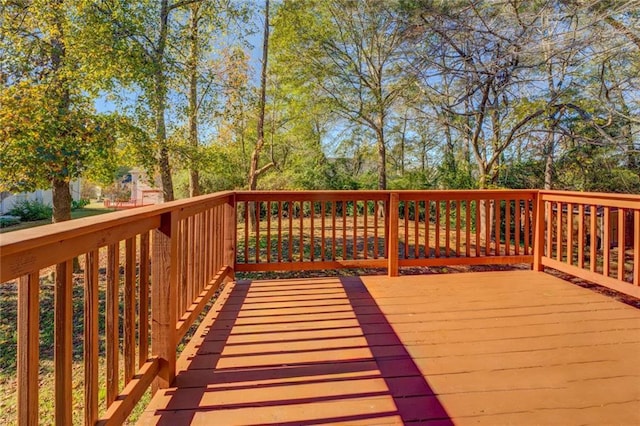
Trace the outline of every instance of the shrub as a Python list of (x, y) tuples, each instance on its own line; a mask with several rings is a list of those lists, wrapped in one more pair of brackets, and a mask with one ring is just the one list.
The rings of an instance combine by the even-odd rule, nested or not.
[(71, 210), (74, 210), (79, 209), (84, 207), (90, 203), (90, 200), (88, 199), (81, 199), (77, 201), (76, 200), (72, 200), (71, 206)]
[(0, 228), (3, 228), (11, 226), (20, 223), (20, 218), (13, 216), (0, 216)]
[(50, 219), (52, 216), (52, 207), (41, 202), (37, 201), (24, 200), (17, 202), (9, 212), (10, 215), (20, 217), (24, 221), (33, 221), (46, 219)]

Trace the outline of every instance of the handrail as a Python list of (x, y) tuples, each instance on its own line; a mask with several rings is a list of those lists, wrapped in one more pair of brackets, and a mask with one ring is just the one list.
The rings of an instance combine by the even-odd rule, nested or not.
[[(55, 422), (63, 425), (72, 424), (72, 322), (73, 258), (80, 257), (84, 286), (85, 424), (121, 424), (150, 385), (155, 389), (169, 386), (175, 376), (176, 346), (223, 282), (234, 278), (236, 271), (260, 271), (384, 267), (392, 277), (403, 267), (505, 263), (531, 263), (536, 271), (549, 267), (640, 297), (640, 195), (527, 190), (388, 191), (229, 191), (0, 235), (0, 283), (18, 279), (18, 418), (20, 424), (37, 423), (38, 405), (40, 271), (55, 267)], [(106, 303), (105, 333), (106, 351), (98, 352), (99, 294), (103, 292)], [(106, 387), (106, 411), (98, 412), (99, 388)], [(105, 363), (105, 377), (98, 377), (98, 363)], [(124, 367), (125, 384), (121, 386), (121, 363)]]
[[(40, 270), (49, 267), (55, 269), (55, 386), (55, 423), (62, 425), (72, 425), (72, 371), (73, 367), (72, 324), (73, 259), (79, 256), (84, 278), (84, 363), (84, 424), (122, 424), (149, 386), (155, 383), (154, 389), (169, 386), (175, 375), (176, 349), (179, 340), (193, 323), (222, 282), (233, 278), (235, 221), (234, 192), (223, 192), (174, 202), (13, 232), (0, 237), (0, 283), (18, 278), (18, 424), (38, 424)], [(99, 293), (105, 293), (105, 352), (99, 352)], [(106, 388), (106, 413), (99, 414), (100, 389)], [(99, 366), (103, 362), (107, 374), (99, 376)], [(123, 306), (124, 317), (119, 316)]]
[(534, 210), (537, 190), (516, 190), (394, 191), (249, 191), (236, 193), (239, 224), (236, 265), (237, 271), (276, 271), (349, 268), (387, 268), (390, 275), (398, 275), (398, 267), (514, 263), (533, 263), (533, 240)]
[(535, 269), (541, 270), (546, 266), (596, 283), (635, 297), (640, 298), (640, 195), (624, 194), (565, 192), (560, 191), (539, 191), (539, 223), (544, 225), (537, 230), (538, 249), (536, 255)]

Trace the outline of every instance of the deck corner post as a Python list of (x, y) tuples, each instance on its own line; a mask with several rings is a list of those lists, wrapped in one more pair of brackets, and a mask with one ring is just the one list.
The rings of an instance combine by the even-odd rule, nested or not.
[(544, 267), (542, 263), (542, 258), (544, 250), (545, 240), (544, 242), (545, 228), (544, 202), (542, 193), (538, 192), (535, 194), (534, 205), (534, 234), (533, 238), (534, 252), (534, 256), (533, 271), (544, 271)]
[(389, 194), (389, 202), (388, 229), (387, 233), (388, 239), (388, 249), (387, 253), (388, 267), (388, 276), (393, 277), (398, 276), (399, 272), (398, 263), (399, 265), (398, 250), (399, 245), (398, 238), (398, 223), (399, 195), (396, 191)]
[(151, 309), (152, 325), (152, 355), (160, 357), (160, 371), (153, 384), (153, 392), (160, 389), (169, 387), (175, 378), (176, 368), (176, 357), (177, 335), (176, 329), (177, 317), (177, 281), (178, 261), (177, 257), (178, 241), (177, 237), (178, 223), (177, 211), (171, 211), (162, 214), (160, 227), (154, 230), (152, 234), (152, 265), (151, 269), (152, 283)]
[(228, 197), (227, 203), (224, 206), (224, 245), (223, 264), (229, 268), (227, 276), (227, 281), (232, 281), (235, 279), (236, 259), (237, 219), (236, 196), (233, 194)]

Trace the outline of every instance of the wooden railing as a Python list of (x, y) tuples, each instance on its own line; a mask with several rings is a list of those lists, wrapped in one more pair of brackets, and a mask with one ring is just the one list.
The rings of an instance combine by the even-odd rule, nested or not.
[[(84, 407), (82, 418), (85, 424), (121, 424), (153, 382), (155, 388), (169, 386), (175, 375), (176, 349), (178, 342), (200, 313), (224, 279), (233, 277), (235, 223), (234, 194), (228, 192), (181, 201), (19, 231), (2, 236), (0, 278), (2, 283), (18, 278), (17, 362), (18, 424), (38, 425), (39, 401), (39, 353), (40, 275), (46, 268), (55, 269), (55, 339), (54, 360), (55, 382), (55, 423), (61, 426), (79, 422), (73, 415), (73, 349), (72, 292), (75, 279), (81, 279), (84, 290), (83, 383), (84, 395), (79, 405)], [(73, 274), (73, 259), (79, 256), (81, 274)], [(104, 350), (99, 347), (100, 335), (104, 335)], [(99, 301), (99, 294), (104, 294), (105, 306)], [(105, 325), (102, 333), (99, 327), (102, 319)]]
[(640, 195), (549, 191), (539, 191), (538, 223), (545, 224), (537, 229), (537, 248), (535, 269), (541, 270), (545, 266), (609, 287), (621, 292), (640, 298)]
[(240, 218), (238, 248), (235, 268), (239, 271), (256, 271), (351, 268), (388, 268), (390, 275), (397, 275), (399, 266), (432, 266), (470, 264), (533, 263), (533, 225), (536, 191), (497, 190), (493, 191), (379, 191), (244, 192), (236, 193), (237, 213)]
[(73, 417), (72, 289), (81, 283), (84, 317), (82, 402), (84, 424), (121, 424), (149, 388), (168, 387), (175, 376), (176, 346), (224, 280), (234, 278), (235, 272), (353, 268), (386, 268), (391, 276), (399, 274), (399, 267), (512, 263), (531, 263), (537, 271), (549, 267), (640, 297), (640, 196), (543, 191), (497, 190), (493, 191), (376, 191), (226, 192), (4, 234), (0, 243), (0, 283), (18, 280), (17, 364), (18, 418), (20, 425), (38, 423), (40, 281), (49, 269), (55, 272), (55, 424), (67, 425), (78, 422), (79, 416)]

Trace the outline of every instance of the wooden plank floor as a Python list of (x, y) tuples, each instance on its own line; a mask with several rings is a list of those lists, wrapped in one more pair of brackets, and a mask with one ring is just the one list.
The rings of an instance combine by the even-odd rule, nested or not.
[(640, 310), (542, 273), (527, 271), (388, 277), (381, 276), (240, 282), (228, 286), (182, 355), (175, 387), (158, 392), (141, 417), (138, 424), (196, 425), (405, 424), (563, 424), (640, 424)]

